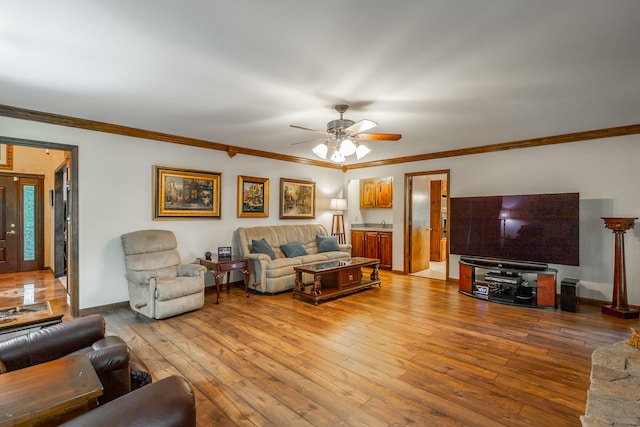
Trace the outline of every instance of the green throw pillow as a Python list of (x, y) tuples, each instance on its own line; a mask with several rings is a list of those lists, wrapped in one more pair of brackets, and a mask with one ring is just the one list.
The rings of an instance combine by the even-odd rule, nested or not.
[(325, 252), (336, 251), (340, 250), (336, 236), (329, 236), (317, 235), (317, 239), (318, 253)]
[(260, 240), (252, 240), (252, 248), (251, 253), (260, 253), (264, 254), (269, 255), (272, 260), (276, 258), (275, 254), (267, 241), (264, 238)]

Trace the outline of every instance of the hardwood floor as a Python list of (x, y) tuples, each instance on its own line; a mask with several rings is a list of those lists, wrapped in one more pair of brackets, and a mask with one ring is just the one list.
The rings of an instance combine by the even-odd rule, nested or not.
[(55, 300), (59, 301), (60, 307), (64, 310), (65, 318), (69, 318), (69, 308), (66, 297), (66, 290), (60, 281), (54, 277), (50, 270), (35, 271), (5, 274), (0, 274), (0, 307), (13, 307), (25, 304)]
[(456, 284), (380, 271), (383, 286), (315, 305), (291, 297), (290, 293), (273, 296), (254, 294), (245, 299), (241, 286), (232, 287), (230, 294), (222, 293), (220, 305), (215, 305), (215, 291), (208, 289), (204, 309), (157, 322), (137, 315), (127, 308), (104, 312), (109, 333), (120, 335), (147, 364), (155, 379), (175, 374), (188, 378), (196, 393), (198, 425), (281, 426), (288, 425), (337, 426), (341, 425), (394, 426), (416, 425), (453, 426), (580, 426), (579, 416), (584, 413), (593, 349), (628, 338), (630, 327), (638, 327), (638, 320), (622, 320), (601, 314), (597, 306), (579, 306), (579, 313), (498, 305), (458, 294)]

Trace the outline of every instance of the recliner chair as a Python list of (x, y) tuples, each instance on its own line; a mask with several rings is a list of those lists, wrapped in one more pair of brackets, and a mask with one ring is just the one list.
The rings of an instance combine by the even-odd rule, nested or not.
[(204, 275), (207, 268), (198, 264), (181, 264), (180, 256), (177, 250), (177, 242), (173, 232), (165, 230), (142, 230), (121, 235), (122, 247), (123, 247), (131, 308), (135, 311), (151, 318), (160, 319), (201, 308), (204, 304)]

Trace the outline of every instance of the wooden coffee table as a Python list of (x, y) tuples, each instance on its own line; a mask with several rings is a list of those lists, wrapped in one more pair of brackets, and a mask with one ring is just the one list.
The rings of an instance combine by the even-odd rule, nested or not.
[(10, 333), (26, 329), (49, 326), (61, 322), (64, 313), (58, 302), (54, 300), (11, 307), (0, 308), (0, 334)]
[[(293, 297), (298, 296), (313, 300), (316, 306), (319, 301), (337, 297), (376, 285), (381, 286), (381, 282), (378, 277), (379, 259), (357, 257), (355, 258), (322, 262), (320, 263), (295, 266), (296, 280)], [(361, 267), (373, 267), (369, 278), (363, 277)], [(312, 274), (314, 278), (313, 282), (305, 283), (302, 278), (304, 273)]]
[(103, 394), (103, 387), (95, 371), (86, 355), (79, 354), (32, 366), (0, 375), (0, 426), (16, 426), (57, 425), (92, 409), (97, 406), (97, 398)]

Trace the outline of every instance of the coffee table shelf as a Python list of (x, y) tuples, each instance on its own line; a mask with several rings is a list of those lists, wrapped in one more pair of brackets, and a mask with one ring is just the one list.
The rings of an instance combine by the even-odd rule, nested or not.
[[(296, 283), (293, 292), (293, 297), (299, 296), (306, 299), (312, 299), (316, 306), (319, 301), (334, 298), (376, 285), (382, 287), (378, 275), (380, 259), (356, 257), (352, 259), (328, 261), (319, 263), (302, 265), (294, 267), (296, 275)], [(362, 274), (361, 267), (372, 267), (372, 272), (368, 278)], [(304, 273), (313, 275), (313, 282), (304, 282), (303, 277)]]

